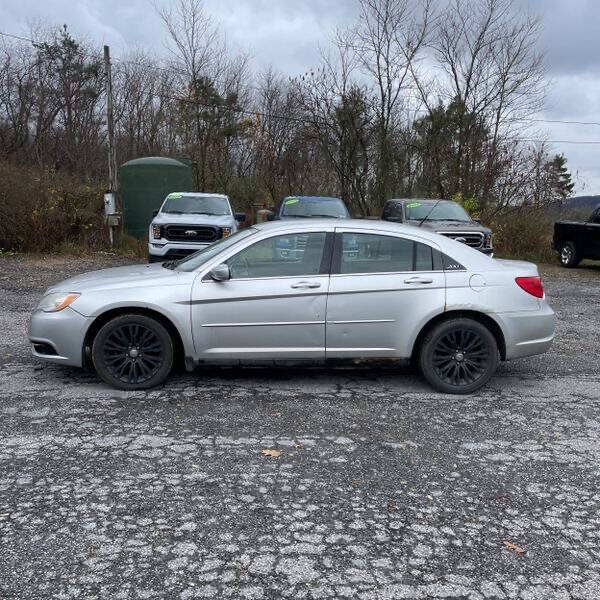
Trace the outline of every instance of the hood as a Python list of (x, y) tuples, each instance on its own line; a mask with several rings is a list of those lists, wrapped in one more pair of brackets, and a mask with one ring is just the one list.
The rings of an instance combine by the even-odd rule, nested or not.
[(216, 215), (184, 214), (160, 213), (153, 219), (152, 224), (162, 225), (173, 224), (196, 225), (212, 225), (222, 227), (231, 227), (235, 222), (234, 215)]
[[(443, 231), (447, 232), (456, 231), (492, 233), (490, 229), (474, 221), (468, 222), (446, 221), (425, 221), (420, 227), (433, 231)], [(420, 221), (416, 220), (408, 220), (406, 223), (413, 226), (419, 226)]]
[(160, 264), (143, 264), (105, 269), (81, 274), (63, 281), (49, 288), (45, 293), (56, 292), (82, 292), (92, 290), (123, 288), (131, 288), (139, 286), (165, 285), (165, 280), (170, 280), (168, 284), (173, 285), (184, 283), (181, 277), (181, 272), (165, 268)]

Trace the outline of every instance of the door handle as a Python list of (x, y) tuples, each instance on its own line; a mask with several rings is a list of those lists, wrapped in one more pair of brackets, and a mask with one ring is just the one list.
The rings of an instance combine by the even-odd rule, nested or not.
[(433, 283), (433, 279), (429, 278), (419, 277), (412, 277), (403, 281), (406, 284), (431, 284)]
[(302, 282), (295, 283), (291, 285), (291, 288), (296, 289), (313, 289), (321, 287), (321, 283), (317, 282), (316, 282), (300, 281)]

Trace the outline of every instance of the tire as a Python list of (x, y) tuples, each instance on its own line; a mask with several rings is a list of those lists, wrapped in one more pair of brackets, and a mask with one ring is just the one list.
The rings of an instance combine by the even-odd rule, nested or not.
[(499, 360), (498, 346), (494, 336), (489, 329), (477, 321), (466, 318), (457, 318), (440, 323), (427, 333), (420, 348), (419, 362), (422, 373), (431, 386), (441, 392), (453, 394), (467, 394), (475, 392), (487, 383), (496, 371)]
[(174, 353), (173, 340), (165, 327), (153, 318), (135, 314), (126, 314), (111, 319), (97, 333), (92, 346), (92, 360), (97, 373), (110, 386), (124, 390), (137, 390), (155, 387), (164, 381), (172, 369)]
[(575, 244), (572, 242), (566, 242), (561, 246), (560, 253), (560, 260), (562, 265), (567, 268), (574, 268), (578, 266), (581, 260), (576, 248)]

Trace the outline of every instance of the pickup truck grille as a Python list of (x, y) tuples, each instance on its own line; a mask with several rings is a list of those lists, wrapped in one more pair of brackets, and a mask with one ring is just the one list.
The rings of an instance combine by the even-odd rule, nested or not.
[(479, 232), (447, 232), (439, 231), (438, 233), (445, 236), (450, 238), (455, 239), (459, 238), (459, 241), (465, 243), (469, 246), (475, 248), (482, 248), (484, 241), (484, 234)]
[(221, 227), (211, 226), (185, 225), (167, 225), (164, 229), (164, 236), (168, 241), (188, 242), (213, 243), (222, 237), (222, 231)]

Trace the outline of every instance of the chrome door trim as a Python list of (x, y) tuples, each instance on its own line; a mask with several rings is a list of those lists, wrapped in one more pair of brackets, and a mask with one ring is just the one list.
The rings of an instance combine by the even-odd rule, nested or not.
[(325, 324), (325, 321), (298, 321), (296, 322), (267, 322), (245, 323), (213, 323), (200, 325), (204, 328), (214, 328), (237, 327), (252, 327), (275, 326), (288, 326)]
[[(189, 304), (193, 306), (203, 304), (226, 303), (233, 302), (277, 299), (298, 297), (322, 296), (327, 295), (327, 291), (318, 291), (314, 292), (307, 292), (258, 296), (244, 296), (227, 298), (190, 300)], [(180, 304), (187, 304), (189, 303), (184, 301)]]
[(373, 319), (371, 320), (349, 320), (327, 321), (328, 326), (329, 325), (355, 324), (363, 324), (384, 323), (392, 323), (397, 322), (393, 319), (381, 319), (377, 320)]

